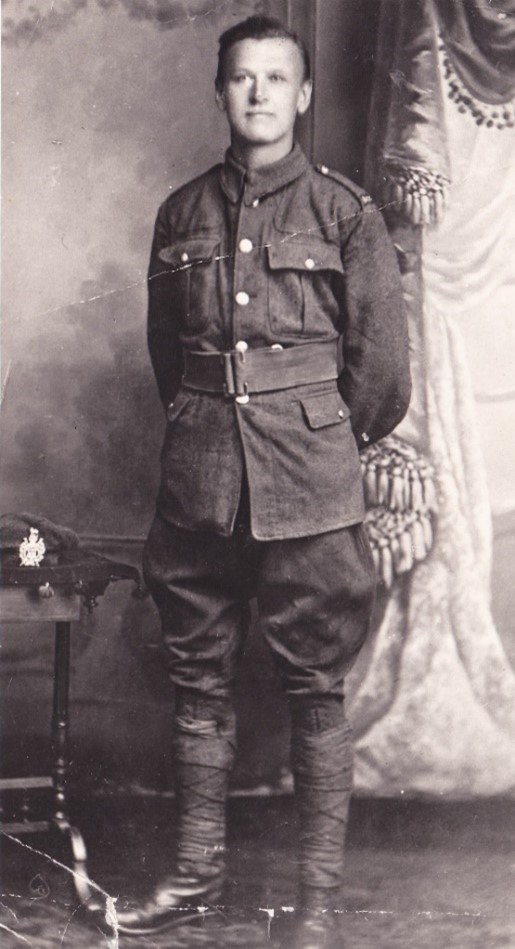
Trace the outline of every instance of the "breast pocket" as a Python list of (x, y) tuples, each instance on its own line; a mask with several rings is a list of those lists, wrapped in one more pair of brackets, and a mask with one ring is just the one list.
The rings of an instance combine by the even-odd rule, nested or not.
[(338, 321), (340, 311), (338, 283), (343, 281), (343, 267), (338, 246), (318, 239), (303, 243), (286, 241), (273, 243), (267, 248), (269, 273), (268, 286), (268, 302), (270, 326), (275, 337), (286, 338), (293, 336), (318, 337), (332, 330)]
[(174, 291), (174, 299), (179, 309), (181, 326), (184, 334), (192, 336), (202, 332), (208, 324), (211, 310), (216, 303), (219, 293), (219, 257), (220, 239), (218, 235), (204, 235), (190, 236), (183, 238), (179, 238), (172, 244), (162, 249), (159, 253), (160, 259), (171, 268)]

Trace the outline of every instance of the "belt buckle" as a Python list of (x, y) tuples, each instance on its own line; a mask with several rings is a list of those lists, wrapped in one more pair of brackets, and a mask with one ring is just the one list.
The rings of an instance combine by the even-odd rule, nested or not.
[(244, 383), (245, 393), (235, 396), (235, 402), (241, 405), (246, 404), (250, 401), (250, 397), (247, 390), (248, 386), (246, 382)]
[(242, 377), (242, 368), (245, 361), (244, 351), (238, 349), (230, 352), (223, 353), (221, 360), (224, 370), (225, 379), (224, 382), (224, 393), (226, 397), (233, 398), (235, 402), (241, 405), (246, 404), (250, 401), (250, 397), (248, 393), (248, 384)]

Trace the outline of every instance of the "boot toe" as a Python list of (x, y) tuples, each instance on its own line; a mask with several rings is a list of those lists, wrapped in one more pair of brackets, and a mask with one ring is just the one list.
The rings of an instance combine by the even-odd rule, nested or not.
[(169, 877), (158, 886), (151, 897), (142, 905), (117, 911), (116, 925), (119, 933), (129, 935), (143, 935), (157, 932), (174, 925), (185, 924), (215, 911), (214, 903), (220, 898), (222, 889), (222, 878), (204, 880), (191, 877)]
[(332, 912), (308, 911), (303, 917), (298, 925), (294, 945), (296, 949), (345, 949), (345, 945), (338, 921)]

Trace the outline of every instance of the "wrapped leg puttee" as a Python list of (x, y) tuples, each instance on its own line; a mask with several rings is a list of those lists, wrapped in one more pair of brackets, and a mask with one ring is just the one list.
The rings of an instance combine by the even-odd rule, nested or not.
[(301, 905), (330, 909), (341, 905), (341, 892), (343, 880), (344, 848), (349, 804), (352, 790), (353, 754), (350, 728), (344, 716), (343, 704), (337, 697), (297, 699), (292, 702), (292, 764), (301, 829), (299, 862), (300, 868)]
[(174, 740), (174, 751), (178, 813), (177, 872), (206, 876), (215, 875), (223, 871), (225, 846), (226, 822), (226, 805), (229, 781), (235, 754), (235, 716), (229, 700), (208, 698), (190, 693), (186, 690), (178, 690)]

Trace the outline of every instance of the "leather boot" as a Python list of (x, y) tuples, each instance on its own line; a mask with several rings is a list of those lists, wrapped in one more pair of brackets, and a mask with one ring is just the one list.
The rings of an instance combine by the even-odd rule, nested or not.
[(294, 949), (345, 949), (344, 939), (337, 916), (331, 913), (325, 913), (314, 911), (305, 911), (297, 927), (294, 945)]
[(158, 931), (174, 924), (183, 924), (213, 910), (222, 893), (225, 867), (225, 847), (226, 805), (229, 779), (235, 752), (235, 720), (228, 702), (187, 695), (178, 695), (174, 741), (176, 780), (177, 822), (177, 845), (174, 872), (159, 884), (150, 898), (142, 905), (133, 909), (121, 910), (117, 914), (119, 931), (126, 934), (139, 935)]
[(170, 875), (160, 882), (148, 900), (138, 907), (116, 910), (117, 930), (120, 934), (131, 936), (145, 935), (159, 932), (174, 925), (182, 925), (199, 920), (216, 911), (216, 904), (220, 899), (223, 887), (223, 875), (219, 873), (211, 879), (178, 874), (174, 876)]

